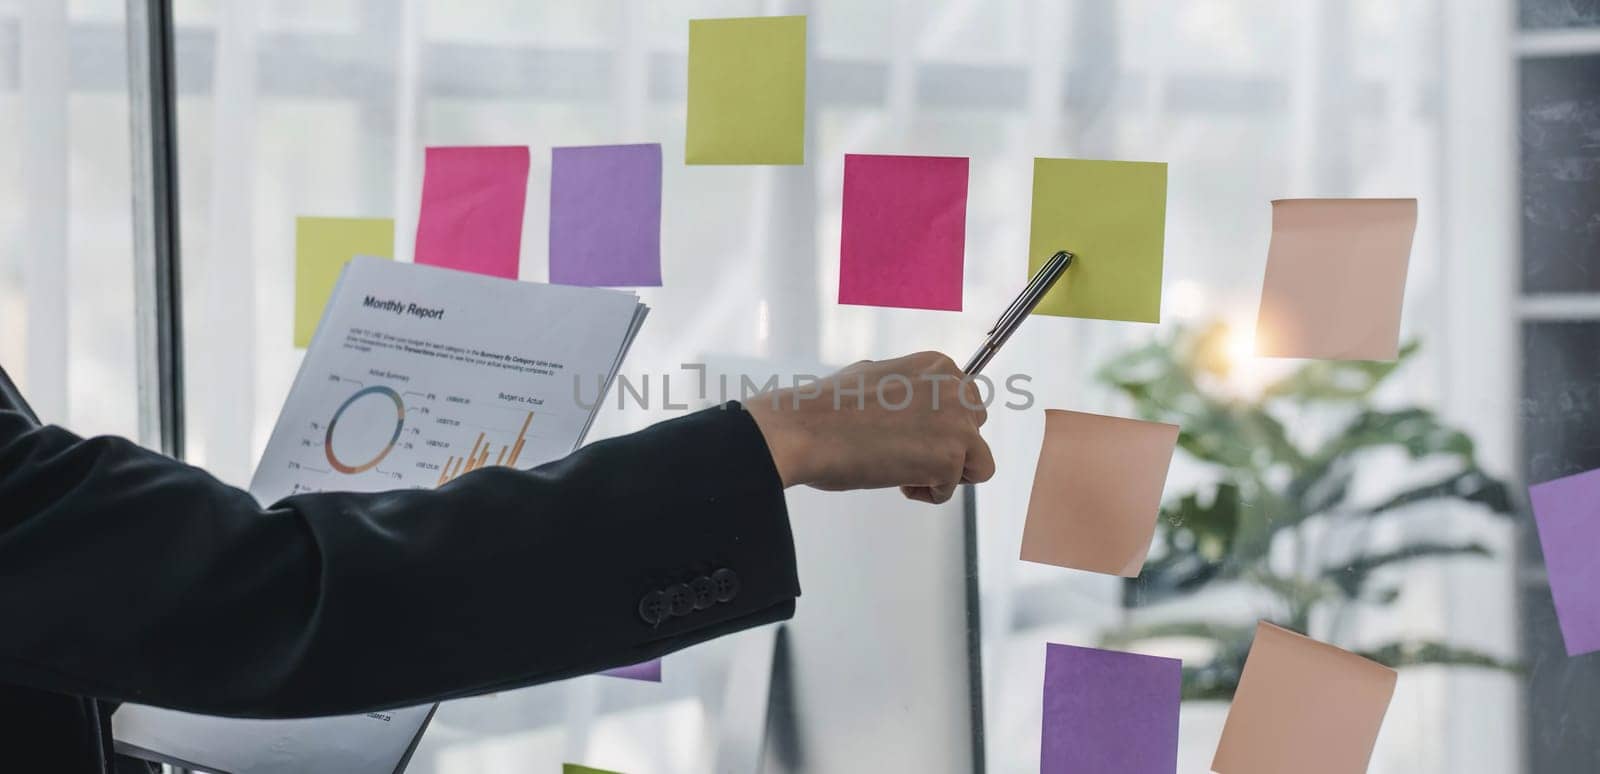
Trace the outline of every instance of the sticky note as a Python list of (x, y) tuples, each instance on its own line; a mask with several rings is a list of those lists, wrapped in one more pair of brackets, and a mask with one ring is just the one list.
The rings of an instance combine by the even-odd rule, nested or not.
[(1600, 470), (1594, 470), (1531, 486), (1529, 492), (1535, 523), (1543, 551), (1547, 575), (1558, 620), (1568, 654), (1574, 656), (1600, 650)]
[(1166, 163), (1036, 158), (1034, 168), (1029, 253), (1030, 276), (1060, 249), (1074, 253), (1074, 262), (1035, 310), (1036, 314), (1154, 323), (1159, 322), (1162, 285), (1167, 177)]
[(414, 258), (415, 262), (511, 279), (518, 277), (521, 235), (530, 161), (527, 147), (431, 147), (426, 150), (421, 208), (418, 221)]
[(1165, 481), (1180, 429), (1175, 425), (1061, 410), (1047, 410), (1044, 437), (1024, 527), (1021, 555), (1023, 560), (1125, 577), (1137, 577), (1149, 552)]
[(661, 286), (660, 245), (662, 158), (660, 144), (558, 147), (552, 150), (549, 235), (549, 275), (551, 283), (590, 286)]
[(1396, 683), (1396, 671), (1349, 652), (1260, 621), (1211, 768), (1217, 774), (1364, 774)]
[(648, 662), (606, 670), (600, 673), (604, 675), (643, 681), (656, 682), (661, 682), (662, 676), (662, 663), (659, 658)]
[(621, 774), (617, 772), (589, 767), (576, 764), (567, 763), (563, 765), (562, 774)]
[(1181, 685), (1181, 664), (1180, 660), (1076, 646), (1047, 643), (1044, 677), (1040, 774), (1174, 774), (1177, 763)]
[(961, 310), (968, 172), (968, 158), (846, 154), (844, 170), (839, 302), (845, 304), (944, 310)]
[(803, 164), (806, 66), (806, 16), (690, 20), (689, 27), (687, 113), (685, 160), (687, 164)]
[(296, 221), (295, 252), (295, 306), (293, 328), (293, 346), (303, 348), (309, 345), (334, 286), (345, 264), (357, 254), (392, 259), (394, 251), (394, 221), (386, 218), (352, 218), (298, 217)]
[(1298, 199), (1272, 202), (1272, 232), (1256, 329), (1256, 354), (1264, 356), (1348, 360), (1393, 360), (1397, 357), (1404, 285), (1417, 216), (1416, 199)]

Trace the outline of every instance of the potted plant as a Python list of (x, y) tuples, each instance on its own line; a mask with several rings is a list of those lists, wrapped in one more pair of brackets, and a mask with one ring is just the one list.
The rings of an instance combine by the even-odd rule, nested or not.
[[(1365, 540), (1378, 520), (1414, 518), (1421, 503), (1463, 501), (1504, 516), (1513, 510), (1507, 484), (1479, 468), (1472, 439), (1423, 407), (1379, 408), (1373, 394), (1418, 351), (1414, 342), (1404, 346), (1396, 362), (1309, 361), (1248, 395), (1231, 387), (1227, 328), (1219, 323), (1199, 328), (1182, 328), (1165, 338), (1115, 357), (1098, 374), (1099, 379), (1132, 402), (1141, 418), (1180, 424), (1179, 452), (1211, 472), (1208, 483), (1170, 497), (1163, 507), (1155, 549), (1139, 577), (1124, 582), (1123, 606), (1135, 610), (1227, 584), (1246, 584), (1264, 602), (1257, 616), (1337, 645), (1337, 623), (1359, 604), (1391, 605), (1405, 592), (1399, 587), (1378, 582), (1380, 569), (1428, 558), (1489, 556), (1490, 550), (1479, 542), (1443, 537), (1372, 549)], [(1201, 638), (1211, 644), (1209, 660), (1183, 666), (1184, 699), (1231, 699), (1252, 640), (1254, 622), (1165, 618), (1115, 629), (1104, 638), (1108, 648), (1157, 637)], [(1439, 640), (1399, 640), (1352, 650), (1391, 667), (1425, 664), (1512, 668), (1489, 655)], [(1395, 450), (1439, 473), (1376, 498), (1352, 496), (1352, 484), (1361, 465), (1382, 450)], [(1317, 535), (1340, 534), (1343, 550), (1333, 556), (1318, 543)]]

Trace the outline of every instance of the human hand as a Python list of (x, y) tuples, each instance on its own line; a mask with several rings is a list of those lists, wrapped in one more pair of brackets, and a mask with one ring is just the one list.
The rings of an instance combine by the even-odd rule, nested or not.
[(745, 401), (745, 407), (761, 429), (785, 487), (803, 484), (826, 490), (866, 489), (898, 486), (908, 498), (934, 503), (947, 502), (959, 484), (984, 482), (993, 476), (995, 465), (990, 449), (978, 431), (988, 417), (975, 384), (962, 381), (963, 375), (952, 359), (938, 352), (923, 352), (891, 360), (858, 362), (813, 384), (768, 391)]

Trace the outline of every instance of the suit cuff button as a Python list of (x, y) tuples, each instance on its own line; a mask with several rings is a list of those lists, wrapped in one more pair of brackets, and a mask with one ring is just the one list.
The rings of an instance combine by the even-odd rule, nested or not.
[(724, 603), (729, 602), (737, 596), (741, 587), (738, 575), (730, 569), (723, 568), (712, 574), (711, 579), (715, 587), (716, 601)]
[(665, 599), (672, 616), (684, 616), (693, 611), (695, 607), (693, 593), (687, 584), (679, 583), (665, 590)]
[(690, 582), (690, 588), (693, 594), (694, 607), (697, 611), (707, 609), (717, 603), (717, 596), (716, 585), (709, 576), (701, 576)]
[(654, 591), (647, 593), (639, 602), (639, 615), (647, 623), (653, 625), (660, 623), (667, 615), (667, 609), (665, 595), (660, 591)]

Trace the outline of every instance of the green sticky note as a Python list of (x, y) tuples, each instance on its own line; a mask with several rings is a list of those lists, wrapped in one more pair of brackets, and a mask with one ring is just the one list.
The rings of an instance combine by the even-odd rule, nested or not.
[(349, 218), (300, 217), (296, 219), (295, 303), (293, 344), (303, 349), (309, 345), (336, 282), (345, 264), (353, 257), (361, 255), (392, 259), (394, 251), (394, 221), (386, 218)]
[(803, 164), (804, 151), (806, 16), (690, 20), (689, 34), (687, 116), (685, 161), (689, 164)]
[(620, 774), (617, 772), (593, 768), (569, 763), (563, 764), (562, 774)]
[(1034, 312), (1038, 314), (1154, 323), (1159, 322), (1163, 262), (1167, 167), (1166, 163), (1035, 158), (1029, 254), (1030, 274), (1041, 266), (1057, 251), (1066, 250), (1074, 254), (1074, 261)]

